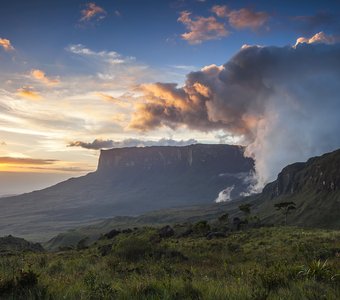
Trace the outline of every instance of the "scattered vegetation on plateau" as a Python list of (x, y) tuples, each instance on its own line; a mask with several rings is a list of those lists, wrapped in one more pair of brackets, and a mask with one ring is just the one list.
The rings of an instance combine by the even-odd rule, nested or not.
[(236, 230), (226, 214), (215, 221), (210, 223), (203, 221), (193, 224), (182, 224), (160, 228), (137, 228), (123, 231), (115, 230), (105, 235), (94, 244), (88, 245), (84, 239), (78, 247), (63, 251), (38, 253), (26, 252), (13, 253), (0, 256), (0, 299), (243, 299), (340, 299), (340, 231), (335, 231), (304, 229), (292, 227), (268, 227), (252, 228), (248, 225), (243, 230)]

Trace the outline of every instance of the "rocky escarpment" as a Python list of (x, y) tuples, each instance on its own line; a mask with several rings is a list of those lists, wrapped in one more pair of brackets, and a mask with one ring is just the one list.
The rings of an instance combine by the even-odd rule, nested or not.
[(257, 196), (259, 204), (257, 210), (262, 217), (269, 222), (277, 223), (283, 220), (282, 214), (274, 209), (274, 203), (294, 201), (296, 204), (296, 208), (288, 218), (290, 224), (302, 226), (331, 228), (340, 229), (340, 149), (336, 151), (312, 158), (304, 163), (295, 163), (284, 168), (279, 174), (276, 180), (266, 186), (261, 194)]
[(284, 168), (279, 174), (277, 180), (267, 185), (263, 191), (263, 193), (273, 198), (283, 195), (290, 195), (312, 189), (316, 192), (334, 192), (340, 190), (340, 149), (331, 153), (326, 154), (319, 157), (315, 157), (310, 159), (304, 163), (301, 162), (292, 164)]
[(169, 173), (175, 171), (177, 172), (189, 170), (193, 170), (199, 172), (206, 172), (210, 173), (221, 174), (227, 171), (230, 173), (247, 172), (252, 169), (254, 163), (252, 159), (243, 157), (244, 148), (239, 146), (198, 144), (180, 147), (168, 146), (157, 146), (141, 148), (135, 147), (118, 149), (102, 150), (100, 155), (97, 172), (103, 174), (111, 174), (141, 170), (145, 172), (160, 171), (164, 170)]

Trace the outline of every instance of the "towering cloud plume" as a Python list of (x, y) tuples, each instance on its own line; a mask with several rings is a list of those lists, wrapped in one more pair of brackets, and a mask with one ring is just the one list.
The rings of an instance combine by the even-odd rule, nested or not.
[(280, 170), (287, 164), (340, 147), (340, 124), (340, 45), (313, 44), (309, 39), (308, 43), (299, 43), (293, 47), (271, 47), (245, 46), (228, 62), (222, 66), (208, 66), (199, 71), (188, 74), (185, 85), (181, 87), (171, 84), (160, 83), (143, 85), (139, 89), (144, 95), (132, 119), (130, 126), (142, 130), (148, 130), (163, 126), (174, 128), (181, 126), (206, 131), (221, 129), (233, 136), (238, 136), (247, 146), (246, 153), (255, 158), (258, 183), (259, 187), (275, 177)]

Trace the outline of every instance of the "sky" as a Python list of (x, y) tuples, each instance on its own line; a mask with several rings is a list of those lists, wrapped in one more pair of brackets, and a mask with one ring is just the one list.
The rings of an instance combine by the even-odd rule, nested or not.
[[(0, 23), (0, 195), (21, 193), (44, 187), (70, 177), (79, 176), (95, 170), (100, 149), (129, 146), (170, 145), (183, 145), (195, 142), (212, 143), (238, 143), (248, 146), (248, 154), (257, 160), (262, 184), (270, 179), (286, 163), (338, 147), (340, 141), (329, 138), (323, 147), (316, 146), (316, 141), (331, 135), (338, 124), (334, 113), (338, 113), (337, 86), (331, 84), (338, 75), (334, 67), (339, 56), (337, 46), (340, 34), (340, 1), (264, 1), (164, 0), (160, 1), (114, 0), (91, 1), (69, 0), (50, 1), (44, 0), (13, 0), (2, 3)], [(297, 155), (288, 155), (298, 142), (282, 147), (286, 152), (275, 150), (279, 155), (268, 160), (275, 168), (269, 169), (267, 155), (274, 142), (272, 133), (263, 127), (279, 128), (288, 114), (292, 124), (301, 123), (302, 110), (290, 110), (295, 105), (304, 106), (310, 115), (321, 111), (316, 104), (313, 112), (307, 102), (293, 102), (296, 97), (313, 99), (292, 84), (292, 77), (298, 82), (314, 71), (321, 72), (316, 82), (332, 76), (322, 87), (329, 87), (329, 109), (313, 123), (299, 124), (302, 133), (289, 140), (301, 141), (314, 128), (311, 135), (319, 138), (309, 138)], [(244, 81), (234, 66), (258, 70), (263, 81)], [(281, 62), (276, 69), (263, 58), (269, 50)], [(326, 67), (314, 65), (316, 69), (306, 69), (307, 58), (312, 56), (315, 61), (320, 57)], [(316, 86), (313, 77), (299, 85), (310, 91)], [(296, 134), (296, 130), (281, 130), (282, 140)], [(284, 66), (290, 66), (299, 77), (285, 75)], [(260, 89), (261, 83), (268, 81), (268, 73), (272, 79), (271, 86)], [(333, 121), (329, 127), (323, 125), (326, 115)], [(325, 55), (334, 57), (335, 63), (329, 65)], [(215, 82), (223, 77), (225, 86)], [(257, 62), (249, 62), (253, 56)]]

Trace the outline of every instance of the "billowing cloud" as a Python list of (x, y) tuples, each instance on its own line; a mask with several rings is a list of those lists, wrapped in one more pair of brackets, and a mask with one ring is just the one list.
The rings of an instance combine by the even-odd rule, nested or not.
[(333, 44), (340, 41), (340, 39), (331, 35), (328, 35), (323, 32), (318, 32), (320, 33), (317, 33), (310, 38), (301, 37), (297, 39), (295, 46), (301, 43), (305, 43), (309, 44), (316, 43)]
[(191, 13), (187, 11), (182, 11), (178, 20), (178, 21), (184, 24), (189, 31), (181, 35), (182, 39), (187, 40), (191, 44), (199, 44), (204, 41), (211, 40), (215, 40), (228, 35), (229, 33), (225, 27), (224, 23), (218, 22), (214, 16), (206, 17), (200, 17), (200, 16), (193, 18), (191, 17)]
[(92, 2), (86, 4), (86, 8), (81, 11), (82, 18), (79, 20), (83, 22), (92, 20), (93, 18), (102, 19), (107, 15), (106, 11), (101, 7)]
[(212, 10), (218, 17), (223, 18), (227, 18), (230, 25), (237, 29), (243, 29), (248, 28), (256, 30), (263, 26), (269, 19), (269, 15), (265, 12), (256, 12), (251, 10), (247, 8), (242, 8), (239, 10), (230, 10), (227, 6), (215, 5)]
[(71, 142), (67, 145), (70, 147), (82, 147), (82, 148), (95, 150), (113, 148), (136, 147), (160, 146), (182, 146), (189, 145), (197, 143), (197, 141), (193, 139), (176, 141), (172, 139), (161, 139), (157, 141), (145, 140), (136, 139), (130, 138), (132, 139), (127, 139), (119, 141), (96, 139), (92, 142), (89, 143), (80, 141)]
[(0, 164), (10, 164), (29, 165), (48, 165), (57, 162), (57, 160), (47, 159), (36, 159), (30, 158), (12, 157), (0, 157)]
[(45, 85), (52, 86), (59, 84), (61, 82), (57, 79), (54, 79), (47, 77), (44, 71), (37, 69), (33, 69), (30, 74), (32, 78), (36, 80), (45, 84)]
[(287, 164), (306, 159), (311, 156), (320, 154), (340, 147), (340, 136), (337, 131), (340, 126), (340, 104), (339, 100), (340, 88), (340, 44), (329, 45), (312, 43), (308, 44), (303, 43), (293, 47), (270, 47), (250, 46), (244, 47), (229, 61), (222, 66), (208, 66), (197, 72), (188, 73), (185, 85), (179, 88), (176, 84), (158, 83), (140, 86), (141, 100), (131, 121), (131, 127), (143, 130), (148, 130), (164, 127), (176, 128), (182, 126), (203, 131), (212, 131), (219, 129), (234, 137), (239, 137), (247, 147), (246, 153), (255, 158), (259, 186), (275, 178), (278, 172)]
[[(160, 83), (140, 85), (140, 92), (144, 94), (144, 98), (146, 101), (137, 105), (137, 112), (130, 123), (130, 127), (144, 131), (163, 126), (174, 128), (184, 124), (191, 129), (196, 129), (204, 131), (222, 129), (227, 129), (235, 134), (244, 136), (244, 140), (251, 140), (253, 136), (252, 130), (252, 126), (258, 122), (258, 118), (251, 112), (258, 111), (258, 115), (262, 115), (263, 107), (256, 107), (256, 102), (260, 102), (262, 98), (266, 96), (269, 91), (261, 82), (253, 81), (246, 90), (238, 82), (239, 78), (231, 78), (226, 86), (220, 78), (221, 74), (227, 76), (229, 72), (222, 66), (211, 65), (204, 68), (200, 71), (190, 73), (187, 77), (186, 85), (179, 89), (176, 84)], [(230, 101), (226, 102), (224, 92), (228, 95)], [(231, 66), (232, 69), (237, 66)]]
[(0, 46), (6, 51), (13, 51), (14, 49), (14, 48), (11, 43), (10, 40), (4, 38), (0, 38)]
[(37, 100), (41, 100), (42, 98), (42, 97), (39, 92), (35, 91), (32, 87), (26, 86), (23, 87), (17, 90), (17, 95), (23, 98), (36, 101)]

